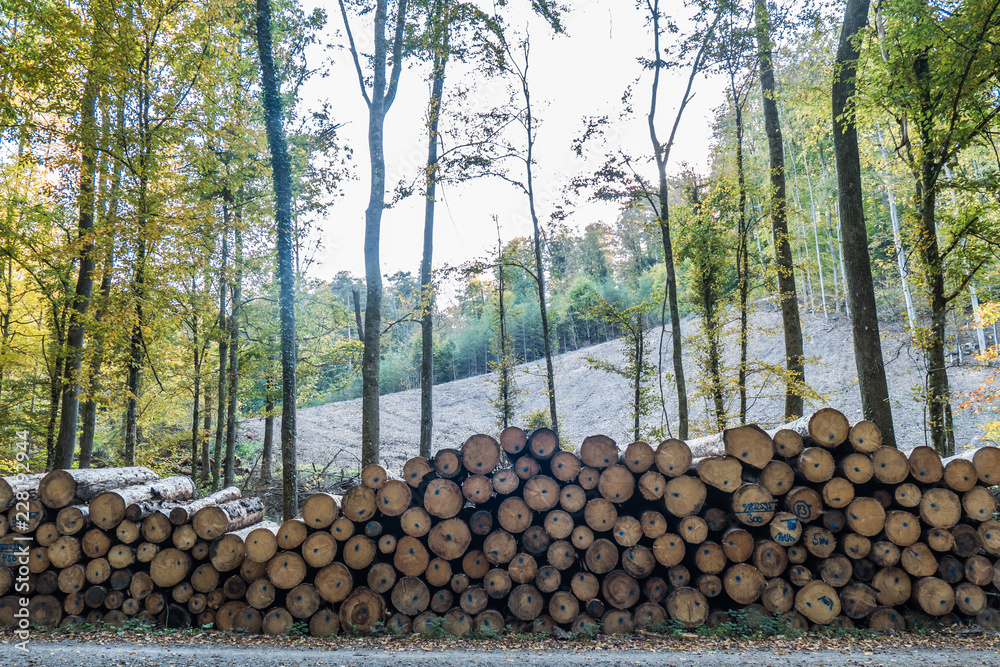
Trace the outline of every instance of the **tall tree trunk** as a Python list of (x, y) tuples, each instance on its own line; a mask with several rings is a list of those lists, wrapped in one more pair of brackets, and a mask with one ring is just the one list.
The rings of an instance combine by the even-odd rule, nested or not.
[(428, 137), (428, 154), (425, 172), (426, 190), (423, 247), (420, 275), (421, 342), (421, 407), (419, 455), (425, 457), (430, 457), (433, 422), (433, 309), (434, 297), (431, 279), (436, 188), (438, 167), (438, 131), (449, 45), (447, 23), (441, 24), (441, 7), (443, 3), (439, 0), (435, 5), (436, 30), (440, 30), (442, 34), (441, 44), (434, 40), (436, 50), (433, 57), (433, 80), (429, 106)]
[(206, 484), (209, 480), (210, 474), (210, 460), (208, 435), (211, 431), (212, 413), (212, 408), (211, 385), (206, 380), (202, 413), (204, 417), (202, 428), (201, 443), (201, 481)]
[[(884, 172), (883, 179), (887, 195), (898, 269), (906, 305), (909, 328), (912, 333), (916, 325), (916, 318), (910, 288), (906, 263), (906, 255), (903, 248), (895, 196), (889, 180), (889, 164), (888, 155), (882, 137), (880, 128), (876, 134), (882, 158)], [(879, 44), (883, 60), (889, 62), (889, 56), (885, 46), (885, 29), (881, 14), (876, 9), (875, 22), (879, 40)]]
[(65, 357), (63, 351), (65, 343), (65, 335), (66, 305), (60, 305), (57, 300), (52, 302), (52, 330), (54, 341), (50, 346), (49, 406), (49, 414), (46, 427), (46, 469), (51, 470), (59, 467), (56, 460), (56, 445), (57, 427), (60, 409), (60, 402), (61, 390), (65, 375)]
[[(817, 220), (818, 216), (815, 203), (815, 196), (805, 148), (803, 148), (804, 169), (806, 173), (810, 196), (811, 214), (814, 237), (815, 248), (817, 257), (821, 288), (822, 304), (822, 309), (825, 317), (828, 318), (826, 297), (820, 246), (818, 235), (818, 225)], [(834, 276), (837, 270), (834, 267)]]
[(275, 379), (273, 374), (268, 372), (265, 381), (265, 414), (264, 433), (262, 450), (260, 479), (265, 486), (269, 484), (272, 478), (273, 437), (275, 404), (274, 399)]
[[(716, 427), (719, 431), (725, 430), (726, 426), (725, 404), (721, 363), (721, 345), (720, 338), (721, 330), (717, 316), (717, 298), (715, 290), (718, 280), (714, 266), (715, 258), (705, 257), (694, 258), (695, 272), (699, 279), (698, 294), (702, 311), (704, 332), (707, 348), (707, 370), (709, 390), (713, 398)], [(704, 214), (699, 194), (699, 185), (695, 176), (689, 189), (691, 207), (696, 219), (701, 218)], [(714, 234), (712, 230), (706, 230), (704, 234)]]
[(810, 174), (806, 148), (803, 146), (803, 154), (804, 170), (806, 174), (810, 198), (810, 208), (814, 238), (815, 250), (817, 258), (818, 271), (820, 283), (823, 315), (828, 319), (827, 303), (825, 289), (825, 284), (818, 233), (817, 214), (814, 190)]
[(193, 392), (192, 415), (191, 450), (191, 478), (197, 481), (197, 470), (200, 418), (201, 363), (201, 344), (198, 325), (199, 319), (197, 312), (193, 312), (191, 325), (193, 342), (192, 347), (193, 355), (194, 383)]
[[(362, 369), (362, 446), (361, 465), (376, 463), (379, 459), (380, 435), (379, 411), (380, 393), (380, 362), (382, 286), (379, 243), (385, 191), (384, 128), (385, 117), (393, 101), (401, 65), (403, 30), (405, 24), (406, 0), (399, 0), (393, 55), (393, 70), (391, 80), (387, 80), (387, 41), (385, 37), (387, 18), (387, 0), (376, 0), (374, 23), (375, 49), (372, 63), (374, 70), (371, 96), (368, 100), (369, 117), (368, 145), (370, 160), (370, 182), (369, 201), (366, 211), (364, 251), (367, 294), (364, 328), (365, 342)], [(341, 2), (346, 24), (347, 18)]]
[(661, 311), (661, 332), (658, 359), (660, 395), (664, 400), (662, 377), (662, 347), (666, 322), (666, 311), (669, 307), (672, 342), (672, 356), (678, 404), (678, 438), (687, 439), (689, 430), (689, 410), (683, 366), (681, 332), (676, 280), (669, 221), (668, 186), (666, 176), (666, 170), (671, 150), (682, 115), (691, 97), (690, 92), (694, 79), (700, 70), (703, 56), (722, 13), (717, 13), (715, 21), (703, 37), (702, 42), (693, 62), (686, 88), (677, 111), (668, 141), (664, 145), (658, 139), (655, 124), (661, 69), (664, 65), (661, 60), (659, 0), (654, 0), (652, 6), (648, 5), (654, 38), (653, 79), (651, 86), (651, 100), (647, 120), (648, 130), (659, 178), (656, 196), (658, 206), (657, 219), (663, 246), (666, 277), (664, 289), (665, 299), (664, 307)]
[(58, 439), (55, 446), (54, 468), (71, 468), (76, 446), (76, 437), (85, 333), (84, 317), (90, 304), (93, 285), (94, 261), (94, 236), (95, 198), (99, 133), (97, 121), (97, 108), (101, 79), (103, 28), (98, 25), (96, 6), (91, 6), (93, 22), (90, 61), (81, 101), (79, 136), (81, 155), (78, 207), (78, 238), (80, 242), (80, 263), (74, 298), (72, 302), (66, 344)]
[(804, 382), (804, 367), (803, 340), (798, 309), (793, 263), (789, 240), (786, 216), (785, 181), (781, 132), (775, 96), (775, 88), (769, 18), (765, 0), (756, 0), (755, 7), (757, 36), (764, 118), (770, 157), (770, 207), (778, 288), (782, 314), (787, 371), (784, 418), (789, 421), (802, 416), (804, 407), (800, 387)]
[[(101, 380), (101, 369), (103, 364), (105, 335), (100, 331), (93, 339), (95, 351), (89, 370), (89, 385), (86, 399), (84, 403), (81, 418), (82, 424), (79, 447), (79, 468), (84, 469), (91, 466), (96, 427), (97, 405), (96, 396), (100, 390)], [(98, 309), (95, 315), (95, 321), (102, 323), (109, 304), (113, 269), (113, 249), (109, 248), (105, 259), (100, 288), (100, 299)], [(108, 238), (109, 245), (113, 245), (113, 238)]]
[[(137, 253), (138, 259), (133, 279), (133, 291), (135, 318), (130, 337), (127, 360), (125, 437), (124, 456), (126, 465), (131, 466), (135, 464), (136, 447), (138, 438), (138, 401), (143, 365), (143, 326), (144, 318), (142, 300), (144, 294), (145, 274), (146, 242), (144, 238), (140, 238)], [(144, 233), (140, 228), (140, 234)]]
[(498, 321), (499, 329), (498, 380), (500, 393), (499, 397), (501, 415), (500, 426), (505, 429), (510, 425), (514, 415), (514, 397), (513, 358), (509, 348), (511, 343), (507, 327), (507, 307), (504, 294), (506, 288), (505, 273), (505, 266), (501, 241), (499, 235), (499, 224), (497, 224), (498, 232), (497, 278), (498, 282)]
[[(802, 287), (805, 301), (803, 305), (808, 304), (808, 313), (815, 314), (815, 297), (811, 271), (811, 260), (808, 236), (804, 222), (798, 215), (800, 224), (801, 236), (800, 243), (796, 245), (796, 252), (799, 265), (803, 268)], [(789, 142), (791, 146), (791, 152), (784, 148), (784, 158), (786, 162), (790, 157), (793, 184), (792, 191), (794, 198), (796, 211), (801, 213), (802, 207), (798, 192), (799, 183), (796, 163), (794, 155), (795, 142)], [(817, 255), (817, 265), (819, 281), (822, 288), (822, 265)], [(803, 248), (805, 257), (803, 262)]]
[(735, 78), (731, 75), (730, 80), (735, 112), (736, 132), (736, 160), (738, 191), (738, 232), (737, 275), (740, 316), (740, 327), (739, 331), (740, 353), (738, 373), (739, 410), (741, 425), (746, 423), (747, 413), (748, 335), (748, 317), (750, 276), (749, 271), (749, 234), (746, 211), (747, 205), (747, 195), (743, 149), (743, 104), (739, 101)]
[(915, 193), (921, 235), (920, 250), (926, 276), (926, 283), (931, 319), (930, 331), (924, 338), (924, 349), (927, 363), (926, 400), (932, 447), (943, 457), (954, 455), (954, 440), (950, 389), (945, 357), (946, 319), (948, 301), (945, 295), (944, 268), (938, 245), (935, 215), (936, 193), (936, 170), (928, 157), (921, 161), (921, 178)]
[(645, 349), (644, 321), (643, 312), (638, 312), (637, 317), (636, 335), (633, 383), (633, 415), (634, 419), (633, 430), (633, 440), (639, 442), (641, 434), (642, 396), (642, 380)]
[(235, 237), (235, 256), (234, 261), (236, 273), (232, 288), (230, 324), (229, 361), (229, 378), (226, 441), (224, 486), (230, 486), (234, 483), (238, 395), (239, 365), (239, 322), (242, 293), (243, 247), (241, 226), (241, 215), (237, 207), (234, 233)]
[(227, 374), (229, 321), (226, 310), (227, 299), (226, 295), (229, 282), (227, 275), (228, 260), (229, 206), (228, 200), (223, 202), (222, 252), (219, 273), (219, 302), (217, 347), (218, 355), (218, 366), (216, 408), (217, 417), (214, 438), (213, 454), (211, 462), (212, 480), (212, 492), (220, 489), (223, 451), (222, 447), (225, 434), (228, 378)]
[(859, 55), (858, 36), (867, 22), (870, 0), (848, 0), (837, 54), (832, 91), (833, 138), (837, 170), (841, 224), (843, 236), (842, 253), (846, 271), (845, 279), (851, 304), (853, 341), (864, 417), (875, 423), (882, 432), (882, 445), (896, 447), (892, 416), (881, 348), (876, 302), (868, 248), (868, 240), (864, 211), (859, 150), (855, 114), (852, 105), (856, 89), (857, 60)]
[[(660, 209), (659, 226), (664, 253), (664, 260), (666, 277), (665, 288), (671, 331), (672, 357), (675, 384), (677, 389), (678, 411), (678, 438), (683, 440), (688, 437), (689, 427), (689, 414), (683, 363), (681, 329), (677, 292), (677, 283), (669, 222), (669, 195), (666, 174), (666, 158), (658, 158), (657, 163), (659, 175), (658, 200)], [(654, 141), (657, 151), (661, 150), (658, 143)]]
[(518, 78), (524, 103), (525, 115), (523, 124), (526, 134), (526, 153), (524, 157), (526, 182), (523, 187), (527, 196), (533, 231), (534, 280), (538, 297), (546, 370), (546, 384), (551, 430), (558, 432), (558, 421), (552, 347), (546, 295), (544, 268), (541, 245), (542, 241), (540, 225), (535, 205), (534, 174), (533, 170), (535, 133), (533, 110), (528, 75), (530, 64), (530, 42), (526, 40), (522, 45), (524, 58), (524, 68), (514, 65), (514, 70)]
[[(115, 231), (118, 220), (118, 212), (122, 166), (122, 161), (115, 158), (111, 173), (111, 181), (102, 223), (108, 232), (102, 235), (107, 246), (105, 250), (97, 310), (94, 318), (94, 322), (103, 323), (109, 307), (114, 265)], [(79, 447), (79, 468), (89, 468), (91, 464), (96, 426), (97, 406), (96, 397), (100, 391), (101, 383), (101, 373), (105, 350), (105, 333), (103, 327), (99, 327), (92, 339), (92, 345), (94, 350), (89, 371), (89, 386), (81, 417), (82, 424)], [(104, 124), (104, 144), (111, 145), (113, 136), (121, 133), (124, 126), (124, 99), (121, 99), (116, 111), (116, 125), (112, 128), (107, 113)], [(107, 174), (106, 167), (101, 167), (102, 176)]]
[(276, 77), (273, 55), (270, 0), (256, 0), (257, 14), (257, 39), (260, 57), (266, 129), (272, 164), (278, 244), (278, 270), (280, 282), (281, 358), (282, 368), (282, 406), (281, 437), (283, 488), (283, 517), (287, 520), (297, 515), (298, 509), (296, 438), (296, 361), (295, 278), (293, 270), (293, 245), (291, 217), (291, 168), (283, 125), (282, 105)]
[(145, 69), (142, 76), (143, 86), (138, 97), (139, 153), (138, 159), (137, 244), (135, 264), (132, 282), (132, 295), (135, 313), (129, 343), (124, 457), (126, 466), (135, 466), (136, 447), (139, 435), (138, 423), (138, 402), (145, 350), (144, 329), (146, 322), (143, 305), (145, 297), (146, 265), (148, 248), (147, 227), (150, 217), (149, 184), (152, 155), (153, 125), (151, 121), (151, 93), (149, 89), (151, 61), (149, 54), (152, 45), (147, 45), (143, 65)]

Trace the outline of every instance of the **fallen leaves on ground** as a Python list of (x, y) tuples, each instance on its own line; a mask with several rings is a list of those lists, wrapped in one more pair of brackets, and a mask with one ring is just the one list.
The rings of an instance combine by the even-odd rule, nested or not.
[[(136, 643), (156, 643), (165, 646), (197, 645), (342, 650), (507, 652), (526, 651), (555, 651), (566, 652), (623, 651), (704, 653), (747, 650), (769, 651), (777, 655), (824, 650), (865, 655), (894, 651), (918, 652), (922, 649), (1000, 651), (1000, 632), (955, 628), (920, 634), (908, 633), (869, 635), (850, 634), (839, 636), (808, 634), (792, 638), (780, 636), (757, 639), (722, 637), (704, 637), (689, 632), (679, 636), (658, 635), (653, 633), (560, 640), (546, 636), (509, 635), (503, 637), (484, 639), (454, 638), (429, 638), (417, 635), (401, 636), (384, 635), (352, 637), (345, 636), (323, 639), (306, 636), (266, 636), (211, 630), (175, 632), (112, 629), (80, 632), (62, 630), (33, 632), (30, 640), (39, 642), (76, 640), (99, 644)], [(18, 641), (8, 630), (0, 633), (0, 646)]]

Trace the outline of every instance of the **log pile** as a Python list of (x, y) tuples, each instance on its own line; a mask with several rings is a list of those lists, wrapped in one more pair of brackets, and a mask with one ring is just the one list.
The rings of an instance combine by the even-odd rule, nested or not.
[[(327, 636), (347, 627), (364, 633), (382, 625), (396, 632), (445, 631), (456, 636), (476, 630), (633, 632), (671, 619), (688, 628), (726, 623), (741, 608), (783, 616), (798, 629), (863, 626), (882, 631), (904, 629), (909, 623), (975, 621), (985, 627), (1000, 628), (1000, 524), (990, 487), (1000, 481), (1000, 448), (985, 447), (942, 461), (930, 447), (918, 447), (907, 454), (881, 445), (878, 428), (863, 420), (852, 427), (840, 412), (827, 408), (771, 434), (751, 424), (691, 444), (710, 455), (693, 459), (690, 444), (672, 438), (655, 446), (637, 441), (622, 449), (608, 436), (588, 436), (576, 452), (563, 451), (553, 431), (507, 428), (498, 438), (476, 434), (457, 449), (441, 449), (432, 459), (410, 458), (398, 480), (376, 464), (362, 470), (361, 483), (340, 496), (316, 493), (305, 500), (300, 516), (280, 524), (263, 521), (263, 504), (229, 489), (197, 502), (188, 478), (162, 479), (142, 468), (55, 472), (12, 487), (30, 511), (17, 514), (13, 504), (0, 524), (0, 549), (27, 544), (31, 618), (42, 624), (75, 624), (87, 620), (121, 624), (131, 616), (172, 626), (213, 623), (219, 629), (281, 634), (304, 622), (312, 635)], [(17, 565), (0, 571), (0, 626), (13, 622)]]

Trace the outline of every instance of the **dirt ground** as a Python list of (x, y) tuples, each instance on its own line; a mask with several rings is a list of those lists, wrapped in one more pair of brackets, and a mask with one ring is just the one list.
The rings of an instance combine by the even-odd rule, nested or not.
[[(590, 368), (585, 359), (589, 356), (620, 363), (621, 343), (609, 342), (561, 355), (554, 360), (561, 434), (569, 443), (578, 443), (589, 434), (606, 433), (623, 444), (631, 441), (628, 384), (623, 378)], [(808, 401), (806, 411), (828, 405), (845, 411), (852, 422), (862, 419), (850, 323), (846, 316), (802, 316), (807, 360), (806, 380), (819, 397)], [(322, 467), (333, 461), (330, 470), (356, 468), (359, 462), (361, 405), (359, 399), (299, 410), (298, 416), (299, 460)], [(486, 375), (434, 386), (434, 449), (458, 446), (473, 433), (498, 431), (486, 397), (494, 391), (493, 376)], [(914, 394), (924, 382), (923, 362), (899, 330), (884, 330), (883, 350), (898, 442), (903, 450), (925, 444), (923, 404)], [(398, 473), (404, 461), (417, 453), (419, 438), (419, 390), (409, 390), (381, 397), (382, 464)], [(958, 449), (978, 445), (986, 417), (959, 408), (965, 397), (991, 373), (966, 355), (962, 366), (954, 359), (949, 375), (954, 396), (955, 432)], [(755, 314), (749, 358), (783, 365), (783, 345), (779, 312), (762, 310)], [(755, 385), (774, 384), (769, 391), (758, 390), (751, 398), (750, 419), (766, 427), (778, 424), (783, 405), (783, 389), (759, 371), (750, 378)], [(520, 413), (547, 408), (543, 363), (535, 362), (521, 366), (516, 380), (524, 395)], [(694, 436), (715, 431), (708, 424), (708, 400), (697, 392), (701, 375), (695, 360), (688, 356), (685, 363)], [(698, 336), (698, 322), (690, 317), (682, 323), (687, 351)], [(263, 420), (249, 420), (242, 425), (243, 437), (262, 439)], [(676, 398), (669, 378), (665, 384), (670, 421), (676, 429)], [(734, 368), (736, 345), (729, 341), (725, 363)], [(663, 342), (664, 368), (671, 368), (669, 337)], [(659, 330), (648, 335), (652, 350), (658, 349)]]
[(362, 640), (342, 640), (332, 644), (309, 640), (301, 641), (256, 637), (232, 638), (228, 641), (188, 641), (150, 637), (142, 641), (114, 639), (105, 634), (77, 639), (46, 638), (29, 642), (26, 654), (12, 645), (9, 635), (0, 639), (0, 665), (7, 667), (286, 667), (340, 666), (407, 667), (426, 665), (437, 667), (500, 667), (506, 665), (527, 665), (543, 667), (621, 667), (639, 665), (686, 667), (735, 667), (779, 665), (783, 667), (904, 667), (925, 665), (929, 667), (963, 667), (1000, 664), (996, 634), (962, 639), (926, 637), (915, 639), (905, 636), (867, 641), (819, 640), (814, 638), (792, 641), (769, 639), (757, 643), (696, 640), (685, 642), (628, 638), (563, 643), (553, 639), (518, 643), (394, 641), (372, 646)]

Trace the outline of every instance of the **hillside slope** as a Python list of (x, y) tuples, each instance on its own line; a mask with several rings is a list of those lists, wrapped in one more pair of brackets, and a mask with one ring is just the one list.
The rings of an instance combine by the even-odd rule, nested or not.
[[(560, 426), (563, 437), (576, 444), (589, 434), (606, 433), (623, 443), (630, 442), (629, 389), (624, 378), (591, 368), (584, 358), (588, 356), (621, 362), (621, 342), (613, 341), (558, 356), (554, 361)], [(844, 411), (852, 422), (862, 419), (849, 320), (844, 318), (805, 315), (802, 320), (805, 338), (806, 380), (820, 397), (807, 401), (806, 412), (828, 404)], [(298, 413), (299, 461), (323, 467), (332, 461), (331, 469), (357, 467), (360, 453), (361, 400), (354, 400), (301, 409)], [(434, 386), (434, 449), (459, 446), (471, 433), (498, 431), (486, 397), (495, 392), (493, 375), (485, 375)], [(884, 333), (883, 350), (898, 441), (903, 449), (925, 444), (923, 404), (914, 395), (925, 379), (921, 360), (897, 330)], [(410, 390), (381, 397), (382, 464), (397, 472), (407, 458), (416, 454), (419, 442), (419, 390)], [(985, 418), (959, 409), (963, 395), (976, 388), (989, 372), (966, 359), (966, 364), (949, 369), (954, 394), (956, 443), (959, 449), (979, 440)], [(783, 348), (779, 313), (765, 310), (754, 314), (749, 356), (775, 364), (782, 364)], [(755, 385), (771, 384), (767, 390), (757, 392), (749, 411), (750, 420), (767, 427), (779, 423), (783, 405), (783, 388), (759, 372), (752, 379)], [(520, 413), (546, 408), (544, 363), (534, 362), (520, 366), (516, 380), (524, 395)], [(685, 366), (693, 425), (691, 437), (716, 430), (707, 426), (708, 400), (697, 395), (700, 370), (690, 353), (686, 352)], [(242, 437), (260, 440), (263, 436), (263, 419), (253, 419), (242, 424)], [(665, 386), (670, 422), (676, 430), (676, 399), (671, 382)], [(682, 325), (686, 342), (698, 335), (698, 323), (690, 317)], [(736, 344), (729, 340), (725, 358), (728, 369), (735, 367)], [(664, 368), (671, 368), (669, 338), (664, 341)], [(658, 329), (648, 336), (655, 355), (659, 337)]]

